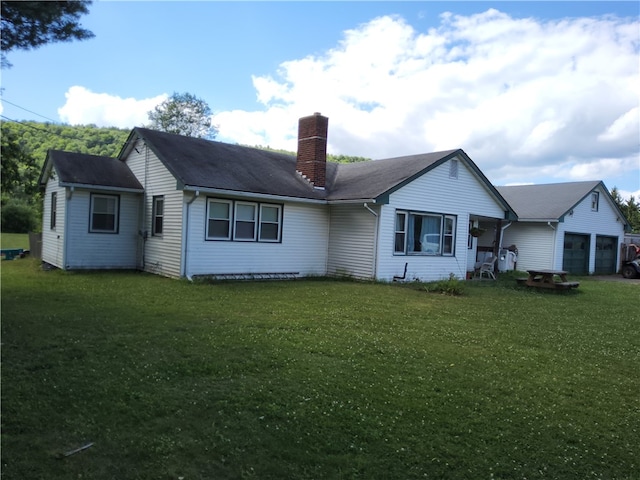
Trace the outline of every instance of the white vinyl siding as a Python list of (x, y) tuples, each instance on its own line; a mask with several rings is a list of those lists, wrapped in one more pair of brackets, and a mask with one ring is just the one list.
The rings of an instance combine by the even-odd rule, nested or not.
[(374, 277), (376, 249), (376, 238), (377, 220), (375, 216), (361, 204), (356, 205), (330, 206), (330, 226), (328, 275), (345, 275), (360, 278), (370, 279)]
[(515, 222), (505, 232), (503, 240), (503, 246), (515, 245), (518, 249), (517, 270), (525, 270), (532, 268), (539, 268), (562, 269), (563, 264), (564, 244), (565, 233), (588, 235), (590, 248), (589, 257), (589, 273), (595, 273), (595, 260), (596, 236), (600, 235), (617, 238), (617, 253), (624, 238), (624, 225), (618, 218), (618, 213), (608, 200), (609, 195), (602, 191), (596, 191), (598, 198), (597, 210), (594, 210), (594, 196), (589, 194), (558, 222)]
[(105, 234), (101, 232), (92, 232), (90, 228), (91, 220), (91, 199), (96, 196), (89, 191), (76, 189), (69, 197), (66, 202), (67, 213), (65, 258), (64, 268), (71, 269), (136, 269), (136, 247), (138, 231), (138, 214), (140, 195), (125, 193), (118, 193), (120, 215), (117, 233)]
[(51, 201), (55, 193), (57, 203), (55, 228), (42, 228), (42, 261), (59, 268), (64, 268), (64, 253), (65, 225), (66, 207), (65, 188), (58, 186), (57, 175), (55, 179), (50, 177), (46, 184), (44, 197), (43, 210), (43, 226), (51, 225), (51, 218), (50, 218), (52, 206)]
[(187, 244), (186, 266), (185, 275), (284, 273), (297, 272), (301, 275), (326, 275), (328, 232), (328, 211), (325, 205), (285, 203), (281, 207), (281, 242), (212, 241), (206, 239), (207, 222), (207, 199), (201, 196), (188, 206), (188, 231), (185, 236)]
[[(176, 180), (157, 157), (142, 141), (138, 140), (125, 161), (145, 189), (144, 205), (140, 214), (139, 230), (146, 236), (146, 241), (139, 241), (138, 256), (138, 266), (146, 271), (172, 277), (179, 277), (181, 273), (182, 251), (182, 222), (184, 198), (183, 192), (176, 187)], [(152, 236), (153, 208), (153, 199), (157, 196), (163, 196), (163, 231), (161, 236)]]
[[(458, 278), (465, 278), (467, 269), (467, 255), (474, 255), (475, 249), (468, 249), (468, 229), (469, 219), (476, 216), (497, 219), (504, 219), (504, 207), (496, 200), (487, 187), (467, 166), (463, 159), (458, 159), (457, 178), (450, 178), (451, 168), (448, 161), (426, 173), (390, 195), (389, 204), (382, 206), (380, 213), (380, 229), (378, 239), (379, 259), (377, 273), (377, 279), (391, 281), (394, 275), (403, 275), (405, 263), (407, 264), (407, 280), (418, 279), (425, 281), (430, 281), (448, 278), (451, 273)], [(397, 211), (436, 212), (445, 214), (455, 217), (454, 255), (398, 255), (395, 251), (396, 235), (398, 231), (396, 227), (396, 215)]]

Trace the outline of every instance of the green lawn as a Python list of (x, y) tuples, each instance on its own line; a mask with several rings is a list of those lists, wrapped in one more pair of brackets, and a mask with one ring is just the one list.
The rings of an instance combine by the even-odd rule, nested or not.
[(2, 233), (0, 236), (0, 246), (2, 249), (9, 248), (22, 248), (26, 250), (30, 248), (29, 245), (29, 239), (28, 234)]
[[(579, 290), (560, 294), (515, 288), (513, 278), (496, 282), (470, 282), (465, 296), (451, 297), (393, 285), (321, 280), (282, 282), (195, 284), (138, 273), (72, 273), (41, 270), (33, 259), (2, 262), (2, 476), (7, 479), (414, 479), (636, 479), (640, 470), (640, 320), (637, 285), (581, 279)], [(57, 456), (91, 442), (92, 447), (62, 459)]]

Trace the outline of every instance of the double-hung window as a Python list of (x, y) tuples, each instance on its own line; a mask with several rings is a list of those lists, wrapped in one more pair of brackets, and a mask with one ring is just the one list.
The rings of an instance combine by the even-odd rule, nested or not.
[(599, 193), (597, 192), (592, 192), (591, 195), (591, 210), (594, 211), (598, 211), (599, 205)]
[(161, 236), (163, 232), (164, 208), (164, 196), (153, 196), (152, 217), (152, 236)]
[(276, 243), (281, 241), (282, 231), (282, 205), (270, 204), (253, 202), (237, 201), (209, 198), (207, 205), (207, 221), (206, 240), (221, 240), (271, 242)]
[(119, 196), (115, 195), (91, 194), (90, 232), (95, 233), (118, 233), (119, 202)]
[(51, 195), (51, 208), (50, 213), (51, 211), (50, 220), (50, 229), (54, 229), (56, 228), (57, 216), (57, 192), (52, 192)]
[(280, 242), (280, 237), (281, 213), (282, 207), (278, 205), (272, 205), (260, 204), (260, 215), (259, 238), (260, 241), (271, 242)]
[(252, 203), (236, 202), (235, 209), (234, 240), (248, 241), (252, 241), (256, 240), (257, 224), (257, 204)]
[(394, 250), (395, 254), (420, 255), (439, 255), (450, 256), (454, 254), (456, 226), (456, 217), (452, 215), (429, 213), (396, 211)]
[(222, 240), (231, 240), (231, 225), (232, 203), (231, 201), (223, 200), (217, 200), (210, 199), (208, 202), (208, 212), (207, 235), (207, 239)]

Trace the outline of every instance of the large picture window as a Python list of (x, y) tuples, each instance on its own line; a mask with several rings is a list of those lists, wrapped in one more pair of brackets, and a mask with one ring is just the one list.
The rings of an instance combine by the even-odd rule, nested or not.
[(210, 198), (207, 204), (207, 223), (206, 240), (228, 240), (249, 242), (253, 241), (266, 242), (280, 242), (282, 229), (282, 211), (283, 207), (279, 205), (227, 200)]
[(394, 250), (396, 254), (421, 255), (454, 255), (456, 224), (456, 216), (450, 215), (428, 213), (396, 211)]
[(119, 196), (114, 195), (91, 194), (91, 201), (90, 233), (118, 233)]

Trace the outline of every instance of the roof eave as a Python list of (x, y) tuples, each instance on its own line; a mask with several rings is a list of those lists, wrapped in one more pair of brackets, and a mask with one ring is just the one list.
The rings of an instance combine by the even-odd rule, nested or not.
[(86, 184), (70, 182), (59, 182), (59, 187), (65, 187), (82, 189), (89, 190), (112, 191), (127, 193), (135, 193), (140, 194), (144, 193), (144, 189), (138, 188), (119, 187), (115, 186), (102, 185)]
[(297, 197), (282, 195), (232, 190), (209, 187), (196, 186), (190, 185), (182, 185), (181, 190), (188, 191), (199, 192), (230, 197), (242, 197), (256, 199), (260, 199), (283, 202), (284, 201), (300, 203), (308, 203), (326, 205), (328, 200), (322, 199), (317, 199), (302, 197)]

